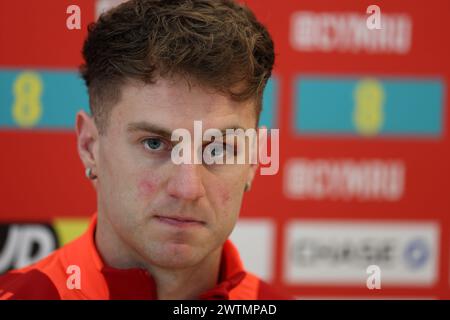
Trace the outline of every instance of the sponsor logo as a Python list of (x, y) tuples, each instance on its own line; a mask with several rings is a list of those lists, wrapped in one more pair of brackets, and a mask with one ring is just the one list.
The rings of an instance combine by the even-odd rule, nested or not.
[(382, 24), (382, 28), (373, 30), (367, 27), (368, 16), (361, 13), (351, 12), (323, 12), (299, 11), (292, 14), (291, 18), (290, 35), (290, 40), (292, 47), (296, 50), (304, 52), (332, 52), (358, 54), (358, 53), (377, 54), (396, 54), (403, 55), (410, 52), (412, 44), (412, 29), (413, 25), (411, 17), (406, 14), (393, 14), (383, 13)]
[(286, 164), (284, 172), (284, 192), (287, 198), (302, 200), (334, 200), (349, 201), (353, 200), (364, 201), (398, 201), (403, 197), (405, 185), (405, 164), (400, 160), (384, 160), (380, 159), (362, 160), (347, 159), (335, 160), (296, 158), (298, 159), (290, 159)]
[(408, 137), (415, 136), (436, 138), (442, 136), (443, 126), (443, 99), (444, 85), (440, 79), (420, 79), (416, 78), (392, 79), (332, 77), (326, 77), (302, 76), (296, 80), (295, 123), (296, 134), (319, 135), (349, 135), (369, 137), (380, 136)]
[[(89, 101), (86, 87), (77, 72), (65, 71), (33, 70), (19, 70), (9, 69), (0, 71), (0, 88), (4, 89), (0, 98), (0, 105), (4, 106), (0, 110), (0, 127), (38, 128), (72, 129), (77, 111), (82, 110), (89, 112)], [(276, 115), (278, 96), (278, 80), (273, 76), (268, 82), (264, 91), (262, 111), (260, 117), (259, 125), (270, 129), (276, 126)], [(63, 102), (64, 108), (60, 107)]]
[(0, 86), (3, 90), (0, 96), (0, 128), (4, 127), (9, 128), (40, 128), (73, 129), (76, 112), (81, 109), (88, 111), (89, 102), (85, 85), (79, 76), (76, 72), (33, 70), (35, 71), (13, 70), (0, 70)]
[(50, 223), (28, 223), (0, 224), (0, 274), (10, 270), (25, 267), (44, 258), (57, 248), (69, 242), (83, 233), (87, 227), (88, 223), (88, 219), (79, 218), (71, 219), (59, 218)]
[(390, 285), (413, 285), (432, 286), (436, 280), (437, 276), (439, 237), (439, 228), (437, 224), (430, 222), (417, 223), (377, 222), (364, 223), (328, 221), (318, 222), (303, 221), (297, 220), (289, 225), (286, 233), (285, 268), (285, 281), (290, 284), (312, 283), (366, 286), (367, 276), (367, 268), (372, 265), (378, 266), (382, 272), (383, 286)]
[(429, 245), (426, 240), (418, 238), (420, 239), (415, 239), (408, 243), (404, 250), (404, 258), (406, 266), (414, 270), (422, 267), (426, 264), (430, 257), (430, 250)]

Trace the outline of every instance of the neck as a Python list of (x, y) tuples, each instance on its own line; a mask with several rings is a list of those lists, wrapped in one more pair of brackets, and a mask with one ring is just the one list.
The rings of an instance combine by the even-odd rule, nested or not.
[(216, 251), (199, 264), (193, 267), (182, 269), (175, 269), (177, 270), (156, 267), (149, 265), (148, 270), (155, 280), (157, 287), (158, 300), (172, 300), (197, 299), (203, 293), (212, 288), (217, 284), (219, 275), (221, 250), (216, 250)]
[(124, 243), (116, 234), (108, 219), (99, 214), (97, 218), (97, 225), (95, 235), (95, 244), (103, 260), (108, 266), (119, 269), (140, 268), (146, 269), (152, 276), (156, 284), (158, 300), (169, 300), (196, 299), (204, 292), (214, 287), (217, 283), (219, 276), (222, 248), (221, 246), (195, 266), (184, 268), (167, 268), (156, 266), (142, 258), (131, 248)]

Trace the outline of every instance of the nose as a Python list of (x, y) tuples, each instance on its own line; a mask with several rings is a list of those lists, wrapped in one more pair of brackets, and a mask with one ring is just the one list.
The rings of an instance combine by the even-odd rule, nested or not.
[(170, 196), (184, 200), (197, 200), (205, 195), (205, 190), (201, 176), (202, 166), (197, 164), (180, 164), (174, 166), (173, 173), (171, 177), (168, 182), (167, 191)]

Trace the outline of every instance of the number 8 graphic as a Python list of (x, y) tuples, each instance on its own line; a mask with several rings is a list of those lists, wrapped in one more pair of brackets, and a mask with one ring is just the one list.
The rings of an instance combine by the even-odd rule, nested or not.
[(385, 97), (383, 88), (380, 82), (374, 79), (365, 79), (360, 81), (356, 87), (354, 93), (355, 109), (354, 107), (353, 119), (355, 127), (360, 134), (368, 136), (376, 135), (382, 128), (384, 121), (384, 111), (383, 109)]
[(24, 72), (19, 74), (14, 83), (13, 89), (15, 100), (12, 110), (12, 115), (15, 122), (21, 127), (32, 127), (40, 120), (42, 113), (41, 101), (40, 100), (43, 88), (43, 84), (39, 74), (32, 72)]

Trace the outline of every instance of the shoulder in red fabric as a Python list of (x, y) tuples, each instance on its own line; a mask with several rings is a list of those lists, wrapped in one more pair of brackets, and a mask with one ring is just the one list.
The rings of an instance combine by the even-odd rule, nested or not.
[(10, 272), (0, 277), (0, 300), (32, 300), (36, 299), (45, 300), (59, 300), (60, 298), (57, 288), (46, 274), (36, 269), (32, 269), (23, 273), (15, 272)]

